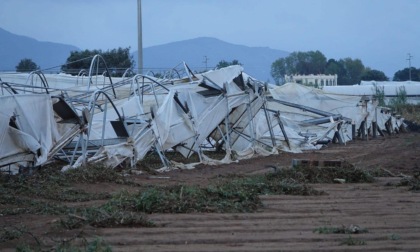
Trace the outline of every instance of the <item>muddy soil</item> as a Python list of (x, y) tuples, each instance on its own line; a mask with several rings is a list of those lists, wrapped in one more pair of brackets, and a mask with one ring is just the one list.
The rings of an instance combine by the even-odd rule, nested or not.
[[(23, 214), (0, 216), (0, 227), (24, 227), (26, 234), (19, 238), (0, 242), (0, 251), (15, 251), (16, 246), (23, 243), (30, 244), (42, 243), (47, 248), (53, 248), (58, 244), (71, 240), (78, 244), (100, 237), (115, 251), (306, 251), (359, 251), (363, 250), (376, 251), (420, 251), (420, 194), (405, 187), (396, 187), (402, 176), (417, 176), (420, 172), (420, 133), (404, 133), (365, 141), (359, 140), (343, 145), (332, 144), (320, 150), (296, 154), (287, 153), (266, 157), (259, 157), (226, 165), (214, 166), (201, 165), (191, 170), (176, 170), (161, 174), (149, 174), (131, 175), (137, 184), (205, 184), (213, 178), (233, 174), (255, 174), (271, 172), (275, 169), (290, 167), (293, 159), (316, 160), (336, 160), (348, 162), (359, 168), (368, 170), (378, 176), (376, 182), (368, 184), (320, 184), (312, 185), (317, 189), (325, 191), (326, 195), (316, 196), (297, 196), (281, 195), (261, 196), (264, 206), (254, 213), (232, 213), (152, 214), (147, 216), (158, 226), (149, 228), (142, 227), (118, 228), (96, 228), (89, 226), (71, 230), (64, 230), (58, 227), (60, 216), (46, 214), (42, 215)], [(79, 185), (83, 189), (96, 192), (116, 192), (126, 186), (110, 183), (96, 183), (87, 185)], [(315, 230), (351, 226), (366, 230), (366, 233), (336, 234), (321, 234)], [(99, 205), (102, 201), (93, 201), (73, 204)]]

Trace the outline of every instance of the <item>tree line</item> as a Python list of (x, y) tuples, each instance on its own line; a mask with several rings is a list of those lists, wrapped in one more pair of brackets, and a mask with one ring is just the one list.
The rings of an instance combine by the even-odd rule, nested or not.
[[(363, 80), (388, 81), (388, 78), (382, 71), (365, 67), (361, 60), (359, 59), (346, 58), (337, 60), (333, 59), (328, 59), (319, 51), (310, 51), (306, 52), (294, 52), (284, 58), (280, 58), (273, 62), (271, 66), (271, 74), (277, 85), (285, 83), (285, 75), (291, 75), (300, 74), (298, 75), (323, 74), (332, 75), (336, 74), (338, 79), (337, 82), (340, 85), (351, 85), (360, 83)], [(396, 72), (393, 77), (392, 81), (404, 81), (409, 80), (409, 67)], [(418, 69), (411, 67), (411, 80), (416, 81), (420, 81), (420, 68)]]
[[(327, 59), (323, 53), (318, 51), (298, 52), (293, 52), (286, 57), (278, 59), (271, 64), (271, 74), (276, 84), (283, 84), (285, 81), (285, 75), (289, 75), (300, 74), (298, 75), (323, 74), (332, 75), (337, 74), (337, 81), (338, 85), (351, 85), (359, 83), (363, 80), (388, 81), (389, 79), (382, 71), (365, 67), (360, 59), (345, 58), (337, 60), (333, 59)], [(93, 57), (98, 54), (103, 57), (112, 76), (122, 76), (126, 69), (134, 68), (134, 61), (129, 52), (131, 47), (119, 48), (105, 51), (97, 50), (71, 51), (65, 63), (61, 68), (62, 72), (75, 75), (82, 69), (89, 69)], [(410, 79), (414, 81), (420, 81), (420, 68), (411, 67), (400, 70), (395, 73), (392, 79), (394, 81), (405, 81)], [(38, 65), (30, 59), (25, 58), (20, 61), (16, 68), (16, 72), (28, 72), (40, 69)], [(216, 67), (220, 68), (232, 65), (242, 65), (237, 59), (231, 61), (221, 60)], [(105, 68), (105, 63), (100, 62), (100, 67), (104, 72)]]
[[(68, 74), (77, 75), (82, 69), (89, 70), (92, 60), (95, 55), (101, 55), (104, 61), (99, 61), (98, 69), (101, 71), (109, 70), (109, 75), (116, 77), (121, 77), (126, 70), (135, 66), (135, 63), (133, 59), (132, 55), (130, 55), (130, 47), (124, 48), (119, 48), (105, 51), (99, 50), (94, 50), (72, 51), (66, 60), (66, 63), (61, 66), (61, 71)], [(25, 58), (20, 61), (16, 67), (16, 72), (29, 72), (41, 69), (35, 62), (30, 59)]]

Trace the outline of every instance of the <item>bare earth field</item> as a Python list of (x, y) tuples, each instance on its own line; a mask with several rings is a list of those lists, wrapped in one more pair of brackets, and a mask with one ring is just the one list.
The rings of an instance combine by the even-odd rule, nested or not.
[[(396, 186), (404, 176), (417, 176), (420, 172), (420, 133), (403, 133), (397, 135), (382, 137), (365, 141), (359, 140), (343, 145), (332, 144), (321, 150), (297, 154), (287, 153), (266, 157), (260, 157), (227, 165), (215, 166), (207, 166), (201, 165), (192, 170), (177, 170), (161, 174), (150, 174), (130, 175), (135, 183), (143, 185), (166, 185), (191, 184), (204, 185), (215, 178), (234, 174), (253, 175), (273, 172), (274, 168), (279, 169), (290, 167), (293, 159), (318, 160), (337, 160), (346, 161), (361, 169), (368, 170), (377, 177), (374, 183), (361, 183), (311, 184), (314, 188), (326, 193), (322, 195), (312, 196), (288, 195), (260, 195), (263, 205), (254, 212), (246, 213), (223, 213), (147, 214), (147, 218), (154, 223), (155, 227), (95, 227), (87, 225), (69, 230), (57, 227), (61, 216), (50, 214), (34, 214), (30, 213), (6, 214), (0, 217), (0, 226), (4, 229), (11, 227), (19, 227), (25, 230), (18, 238), (0, 240), (0, 251), (14, 251), (19, 244), (42, 245), (43, 249), (48, 251), (60, 244), (71, 241), (79, 245), (98, 236), (115, 251), (311, 251), (420, 251), (420, 192), (411, 190), (406, 186)], [(94, 193), (114, 193), (123, 189), (136, 190), (132, 186), (103, 182), (104, 183), (76, 184), (73, 186)], [(94, 206), (102, 204), (105, 200), (98, 199), (82, 202), (68, 202), (67, 205)], [(1, 201), (0, 210), (17, 206)], [(352, 230), (352, 232), (330, 232), (333, 230)]]

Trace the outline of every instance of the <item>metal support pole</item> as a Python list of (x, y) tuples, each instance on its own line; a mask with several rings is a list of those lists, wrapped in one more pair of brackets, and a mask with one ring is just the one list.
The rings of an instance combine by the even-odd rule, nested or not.
[(363, 133), (362, 137), (364, 141), (365, 139), (367, 142), (368, 138), (368, 131), (367, 122), (367, 118), (365, 118), (363, 122), (363, 128), (362, 133)]
[(142, 36), (142, 21), (141, 4), (141, 0), (137, 0), (138, 14), (138, 63), (137, 61), (138, 67), (138, 73), (141, 74), (143, 73), (143, 55)]
[(277, 111), (274, 116), (277, 118), (279, 126), (281, 130), (287, 144), (290, 150), (291, 150), (290, 142), (287, 135), (285, 130), (284, 127), (284, 126), (280, 118), (280, 111)]
[(256, 137), (256, 133), (254, 129), (254, 124), (252, 111), (251, 106), (251, 100), (249, 94), (248, 95), (248, 99), (247, 108), (249, 119), (249, 124), (251, 135), (251, 140), (253, 147), (255, 142)]
[(373, 134), (373, 138), (376, 138), (377, 136), (377, 122), (375, 121), (372, 122)]
[(269, 129), (271, 140), (272, 140), (273, 148), (276, 148), (276, 142), (272, 126), (270, 118), (268, 112), (266, 108), (266, 101), (264, 101), (262, 108), (263, 108)]

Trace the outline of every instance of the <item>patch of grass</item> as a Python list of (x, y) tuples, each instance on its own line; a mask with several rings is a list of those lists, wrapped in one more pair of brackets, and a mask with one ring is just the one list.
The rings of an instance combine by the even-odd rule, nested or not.
[(14, 196), (12, 202), (7, 203), (7, 207), (0, 209), (0, 215), (7, 215), (30, 214), (50, 214), (55, 215), (62, 214), (68, 212), (69, 208), (65, 206), (60, 204), (52, 203), (37, 199), (22, 198)]
[(154, 223), (148, 220), (145, 216), (138, 213), (123, 210), (106, 205), (99, 208), (90, 208), (80, 209), (76, 211), (67, 215), (66, 218), (60, 218), (60, 224), (67, 229), (72, 229), (79, 228), (87, 224), (96, 227), (115, 227), (119, 226), (140, 227), (153, 227), (156, 225)]
[(130, 193), (126, 191), (122, 191), (114, 196), (107, 204), (110, 206), (125, 210), (149, 213), (179, 213), (202, 212), (252, 212), (262, 205), (259, 195), (264, 194), (281, 194), (304, 195), (318, 195), (322, 193), (305, 184), (299, 183), (292, 179), (284, 179), (269, 173), (268, 175), (261, 175), (245, 177), (240, 177), (230, 176), (227, 178), (221, 178), (205, 187), (194, 185), (159, 186), (148, 187), (135, 193)]
[(374, 182), (374, 177), (368, 172), (361, 169), (355, 168), (353, 166), (337, 167), (312, 167), (298, 166), (293, 168), (285, 169), (281, 169), (271, 175), (271, 176), (275, 177), (292, 179), (299, 182), (306, 183), (334, 183), (334, 179), (338, 178), (343, 179), (348, 183), (369, 183)]
[(23, 234), (22, 228), (10, 227), (2, 227), (0, 230), (0, 242), (3, 242), (20, 238)]
[(204, 188), (194, 185), (187, 185), (183, 186), (151, 187), (137, 193), (120, 192), (122, 193), (115, 195), (113, 199), (108, 202), (108, 206), (115, 206), (121, 209), (149, 213), (177, 213), (200, 212), (242, 212), (253, 211), (262, 204), (260, 200), (255, 192), (242, 190), (233, 190), (229, 188), (212, 187)]
[(393, 233), (389, 236), (390, 241), (391, 240), (397, 240), (401, 239), (401, 236), (397, 234)]
[(76, 246), (70, 242), (64, 242), (58, 245), (54, 250), (56, 252), (112, 252), (112, 248), (101, 238), (100, 237), (96, 237), (95, 239), (89, 242), (88, 243), (85, 239), (85, 245), (84, 243), (83, 247)]
[(404, 179), (403, 177), (397, 185), (398, 186), (408, 186), (410, 191), (420, 191), (420, 179), (417, 177), (405, 177)]
[(389, 177), (392, 175), (388, 173), (383, 169), (379, 167), (377, 167), (375, 168), (370, 169), (367, 171), (371, 176), (376, 177)]
[(81, 246), (76, 246), (73, 241), (66, 241), (56, 245), (53, 250), (46, 250), (42, 248), (41, 243), (36, 246), (31, 246), (27, 244), (19, 244), (16, 248), (16, 252), (36, 252), (44, 251), (67, 252), (112, 252), (112, 248), (100, 237), (96, 237), (96, 238), (88, 243), (85, 239), (85, 243)]
[[(139, 191), (134, 193), (124, 190), (111, 196), (110, 194), (91, 194), (70, 187), (72, 182), (83, 183), (107, 182), (122, 183), (127, 182), (121, 174), (114, 170), (98, 166), (91, 166), (70, 171), (64, 174), (58, 171), (42, 171), (30, 177), (19, 176), (7, 179), (0, 186), (0, 201), (11, 206), (0, 210), (1, 214), (18, 214), (25, 213), (67, 215), (61, 221), (62, 226), (68, 229), (78, 228), (87, 225), (98, 227), (129, 226), (152, 226), (154, 225), (138, 212), (149, 213), (180, 213), (203, 212), (254, 212), (262, 205), (259, 195), (281, 194), (300, 195), (319, 195), (324, 193), (313, 189), (308, 183), (332, 183), (335, 178), (341, 178), (349, 182), (369, 182), (374, 180), (369, 174), (354, 168), (338, 168), (334, 167), (324, 168), (312, 168), (298, 167), (290, 169), (282, 169), (276, 172), (264, 175), (244, 176), (231, 176), (218, 178), (207, 186), (189, 185), (139, 187)], [(55, 201), (77, 202), (98, 199), (109, 199), (104, 205), (94, 208), (72, 208), (59, 204), (51, 203), (51, 199)]]
[(336, 227), (322, 226), (324, 227), (319, 227), (313, 230), (314, 233), (325, 234), (332, 234), (341, 233), (340, 230), (341, 229)]
[(368, 233), (368, 230), (364, 228), (362, 228), (356, 225), (351, 225), (348, 227), (347, 227), (343, 225), (340, 227), (335, 227), (327, 226), (319, 227), (313, 230), (314, 233), (325, 234), (353, 234)]
[(18, 252), (26, 252), (41, 251), (41, 249), (37, 248), (31, 248), (29, 245), (25, 244), (18, 244), (18, 246), (17, 246), (15, 251)]
[[(60, 201), (77, 202), (82, 202), (94, 200), (102, 200), (111, 198), (111, 195), (108, 193), (90, 193), (83, 191), (85, 190), (70, 188), (62, 188), (62, 189), (58, 191), (58, 195), (56, 195), (58, 198), (44, 196), (44, 198), (57, 199)], [(51, 194), (54, 195), (54, 193)]]
[(112, 251), (111, 247), (107, 244), (100, 238), (96, 238), (95, 240), (89, 243), (86, 249), (86, 252), (95, 252), (99, 251), (104, 252), (110, 252)]
[(349, 236), (340, 243), (340, 245), (355, 246), (366, 245), (367, 243), (363, 240), (353, 238), (350, 234)]
[(52, 166), (40, 168), (36, 172), (29, 176), (20, 174), (12, 176), (4, 174), (0, 174), (0, 204), (7, 205), (7, 208), (0, 209), (0, 213), (6, 215), (26, 213), (39, 214), (57, 214), (68, 213), (67, 208), (54, 202), (82, 202), (94, 200), (103, 200), (112, 198), (110, 193), (89, 193), (83, 190), (72, 187), (72, 183), (87, 183), (110, 182), (128, 184), (132, 183), (117, 171), (96, 165), (73, 170), (63, 174), (58, 168)]
[(66, 179), (72, 182), (83, 183), (93, 183), (108, 182), (112, 182), (120, 184), (132, 184), (128, 177), (123, 176), (120, 172), (115, 169), (112, 169), (102, 165), (98, 164), (89, 165), (84, 167), (80, 167), (76, 169), (72, 169), (65, 172), (63, 175)]
[[(31, 176), (22, 176), (24, 175), (9, 176), (5, 175), (0, 177), (0, 191), (2, 192), (2, 196), (0, 196), (0, 202), (18, 202), (20, 197), (26, 196), (39, 198), (50, 199), (57, 201), (64, 201), (77, 202), (110, 198), (110, 195), (105, 193), (88, 193), (82, 190), (71, 188), (70, 182), (75, 182), (80, 183), (86, 181), (87, 183), (87, 179), (83, 180), (84, 174), (83, 170), (78, 176), (71, 174), (64, 174), (57, 170), (51, 169), (42, 169)], [(12, 199), (17, 197), (19, 199)]]

